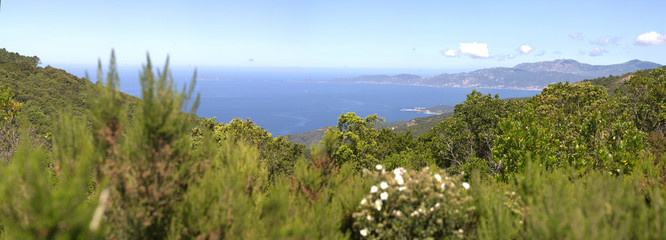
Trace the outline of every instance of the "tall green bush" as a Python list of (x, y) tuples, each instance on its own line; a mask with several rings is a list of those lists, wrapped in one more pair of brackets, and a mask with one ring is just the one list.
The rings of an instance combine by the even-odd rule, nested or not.
[(62, 117), (57, 126), (52, 154), (42, 147), (36, 146), (31, 143), (29, 137), (24, 137), (10, 164), (0, 166), (0, 221), (3, 225), (4, 236), (8, 239), (91, 239), (99, 233), (95, 223), (99, 223), (99, 218), (93, 220), (93, 212), (97, 204), (98, 192), (91, 191), (92, 181), (92, 174), (95, 161), (94, 148), (92, 144), (92, 138), (88, 132), (84, 122), (67, 117)]
[[(165, 238), (175, 212), (174, 206), (182, 200), (183, 194), (187, 189), (190, 179), (197, 172), (195, 156), (190, 153), (191, 148), (188, 116), (181, 111), (191, 97), (195, 78), (193, 78), (190, 87), (178, 92), (175, 88), (168, 66), (168, 60), (163, 69), (155, 74), (149, 57), (140, 76), (142, 91), (142, 98), (133, 115), (131, 123), (125, 127), (120, 117), (122, 112), (114, 88), (118, 86), (113, 54), (110, 69), (107, 79), (107, 89), (101, 89), (99, 107), (95, 115), (94, 124), (98, 148), (102, 157), (99, 173), (106, 179), (111, 190), (110, 201), (110, 208), (107, 213), (110, 238), (129, 239), (160, 239)], [(198, 102), (197, 97), (190, 112), (194, 111)]]

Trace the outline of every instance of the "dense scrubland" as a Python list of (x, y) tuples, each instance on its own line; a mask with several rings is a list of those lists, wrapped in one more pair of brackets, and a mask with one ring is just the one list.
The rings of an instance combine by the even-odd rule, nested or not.
[(455, 106), (454, 114), (417, 138), (410, 134), (372, 127), (383, 120), (375, 115), (363, 117), (350, 113), (341, 114), (336, 127), (327, 130), (320, 144), (310, 148), (273, 136), (249, 120), (236, 119), (227, 124), (193, 116), (198, 100), (192, 91), (194, 84), (180, 90), (174, 85), (167, 65), (158, 69), (148, 60), (141, 74), (142, 93), (140, 101), (117, 91), (119, 82), (113, 55), (108, 72), (99, 67), (96, 84), (51, 67), (38, 67), (39, 59), (0, 50), (0, 126), (2, 153), (0, 160), (0, 239), (358, 239), (369, 238), (392, 239), (442, 238), (451, 239), (662, 239), (666, 237), (666, 169), (662, 158), (666, 147), (664, 136), (666, 117), (666, 67), (638, 71), (621, 78), (614, 77), (584, 82), (553, 84), (533, 98), (507, 100), (473, 91), (464, 102)]

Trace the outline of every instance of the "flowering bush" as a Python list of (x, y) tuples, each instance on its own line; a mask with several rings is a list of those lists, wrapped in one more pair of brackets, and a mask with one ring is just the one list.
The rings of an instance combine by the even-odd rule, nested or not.
[(385, 171), (381, 165), (377, 165), (377, 171), (370, 173), (374, 177), (377, 184), (371, 187), (369, 194), (361, 200), (359, 210), (353, 214), (354, 221), (353, 226), (355, 233), (366, 238), (393, 239), (400, 238), (407, 239), (433, 237), (438, 238), (446, 237), (463, 238), (470, 235), (474, 227), (477, 214), (468, 190), (470, 186), (468, 182), (463, 182), (457, 177), (452, 177), (442, 171), (432, 171), (427, 167), (420, 171), (406, 170), (402, 168), (398, 168), (392, 171)]

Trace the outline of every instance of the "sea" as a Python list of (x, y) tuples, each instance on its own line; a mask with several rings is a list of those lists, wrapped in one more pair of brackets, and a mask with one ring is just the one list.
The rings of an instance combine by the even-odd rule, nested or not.
[[(249, 119), (275, 136), (281, 136), (306, 132), (324, 127), (337, 125), (337, 119), (342, 113), (353, 112), (362, 117), (375, 114), (389, 122), (429, 116), (420, 112), (400, 110), (421, 107), (432, 107), (440, 104), (453, 106), (464, 101), (473, 88), (445, 88), (418, 86), (328, 82), (329, 79), (366, 75), (383, 74), (390, 75), (404, 73), (416, 74), (425, 77), (443, 73), (436, 70), (420, 70), (380, 69), (326, 68), (225, 68), (209, 67), (197, 69), (195, 93), (199, 93), (201, 97), (200, 104), (196, 112), (198, 116), (207, 118), (216, 117), (217, 122), (228, 122), (235, 118)], [(139, 78), (140, 67), (123, 66), (119, 67), (120, 91), (139, 97), (141, 93)], [(498, 95), (502, 98), (529, 97), (541, 92), (532, 90), (475, 89), (484, 94)], [(194, 67), (173, 67), (171, 73), (179, 89), (193, 79)], [(97, 67), (91, 66), (61, 66), (70, 73), (83, 77), (86, 71), (95, 79)]]

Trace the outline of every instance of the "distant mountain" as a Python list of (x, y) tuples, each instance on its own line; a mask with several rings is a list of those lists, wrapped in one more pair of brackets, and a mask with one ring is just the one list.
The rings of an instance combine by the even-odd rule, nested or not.
[(637, 60), (633, 60), (625, 63), (609, 65), (594, 65), (581, 63), (570, 59), (561, 59), (559, 60), (519, 64), (512, 68), (503, 67), (483, 69), (467, 73), (447, 74), (446, 73), (424, 78), (415, 75), (403, 74), (391, 76), (381, 75), (362, 76), (351, 78), (341, 78), (329, 80), (333, 82), (372, 83), (381, 84), (397, 84), (442, 87), (491, 88), (498, 89), (522, 89), (539, 90), (552, 83), (565, 82), (576, 82), (588, 79), (614, 75), (618, 75), (639, 70), (660, 67), (660, 64)]

